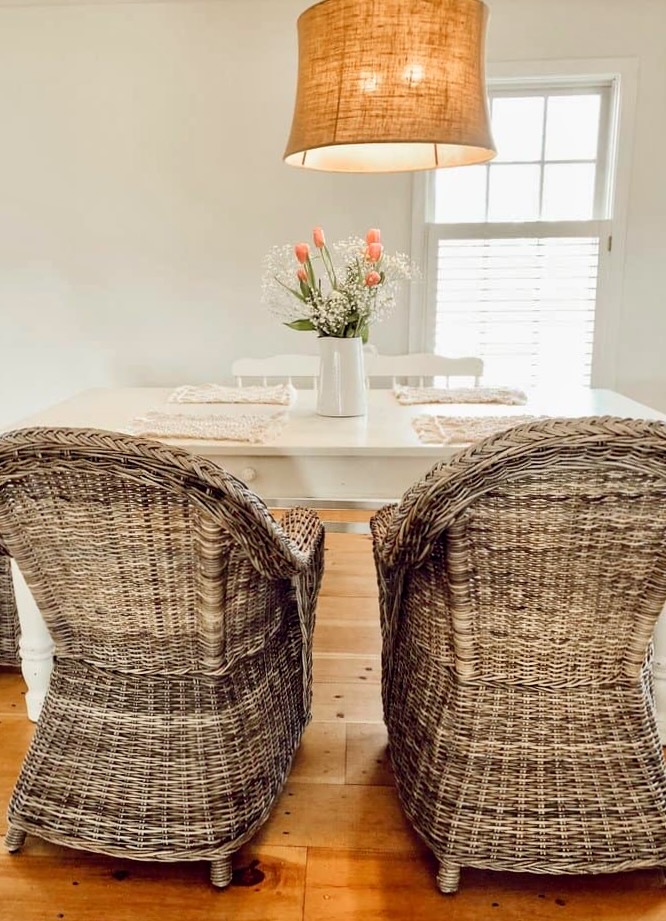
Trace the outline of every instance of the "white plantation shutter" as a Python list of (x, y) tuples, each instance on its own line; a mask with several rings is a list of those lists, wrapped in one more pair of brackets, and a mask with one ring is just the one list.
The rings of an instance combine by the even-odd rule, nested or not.
[(434, 227), (430, 247), (435, 304), (434, 331), (435, 353), (450, 355), (476, 355), (484, 357), (484, 382), (533, 388), (555, 386), (566, 380), (568, 386), (590, 386), (600, 248), (608, 222), (593, 221), (571, 224), (467, 225), (464, 233), (460, 225)]

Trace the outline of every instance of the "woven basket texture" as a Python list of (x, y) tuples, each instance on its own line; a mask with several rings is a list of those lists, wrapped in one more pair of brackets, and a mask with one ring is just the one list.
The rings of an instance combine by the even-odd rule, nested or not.
[(20, 633), (10, 568), (10, 561), (8, 556), (4, 554), (0, 545), (0, 665), (18, 666), (19, 662), (18, 642)]
[(9, 805), (8, 846), (20, 844), (25, 831), (57, 843), (125, 857), (163, 860), (210, 859), (223, 885), (230, 875), (229, 855), (251, 836), (267, 816), (284, 783), (311, 709), (311, 647), (315, 605), (323, 568), (323, 528), (313, 511), (293, 508), (277, 523), (259, 498), (241, 482), (208, 460), (160, 444), (109, 432), (69, 429), (32, 429), (0, 437), (0, 536), (28, 582), (55, 642), (55, 663), (46, 702)]
[(651, 641), (654, 626), (666, 600), (666, 425), (659, 422), (596, 417), (543, 420), (524, 424), (491, 437), (435, 468), (405, 494), (399, 505), (383, 508), (371, 522), (380, 594), (383, 640), (383, 704), (397, 786), (405, 812), (440, 862), (438, 882), (442, 891), (456, 891), (461, 866), (550, 873), (597, 873), (666, 864), (666, 768), (657, 732), (652, 688)]

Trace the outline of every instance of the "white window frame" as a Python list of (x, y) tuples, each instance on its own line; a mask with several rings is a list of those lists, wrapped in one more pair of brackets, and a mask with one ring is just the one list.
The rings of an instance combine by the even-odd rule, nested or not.
[[(600, 245), (594, 341), (591, 372), (591, 386), (614, 389), (617, 378), (618, 331), (622, 301), (623, 274), (638, 75), (638, 61), (634, 58), (612, 59), (573, 59), (552, 61), (494, 62), (487, 65), (488, 85), (500, 85), (504, 90), (513, 83), (519, 89), (537, 80), (548, 86), (558, 85), (567, 86), (604, 81), (612, 83), (614, 90), (610, 117), (615, 131), (610, 143), (607, 181), (612, 193), (609, 199), (609, 219), (600, 221), (573, 222), (577, 227), (599, 225)], [(432, 172), (414, 173), (412, 192), (412, 255), (422, 268), (422, 281), (412, 284), (410, 294), (409, 350), (413, 352), (432, 351), (434, 346), (435, 298), (432, 281), (435, 275), (437, 238), (451, 235), (446, 229), (457, 225), (433, 224), (434, 186)], [(476, 235), (473, 224), (468, 224), (469, 236)], [(531, 232), (544, 225), (530, 222)], [(487, 224), (479, 224), (477, 228), (487, 230)], [(524, 225), (516, 223), (516, 230)]]

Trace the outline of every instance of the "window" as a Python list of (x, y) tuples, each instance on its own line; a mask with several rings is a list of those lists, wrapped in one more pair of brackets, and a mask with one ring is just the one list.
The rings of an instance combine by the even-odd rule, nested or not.
[(570, 385), (588, 385), (592, 382), (602, 280), (612, 240), (611, 222), (613, 146), (617, 82), (608, 76), (594, 79), (539, 82), (525, 80), (491, 84), (489, 94), (492, 124), (498, 155), (490, 164), (434, 171), (429, 177), (426, 200), (431, 218), (426, 224), (426, 322), (421, 344), (445, 355), (479, 355), (485, 362), (484, 381), (531, 387), (559, 385), (565, 377)]

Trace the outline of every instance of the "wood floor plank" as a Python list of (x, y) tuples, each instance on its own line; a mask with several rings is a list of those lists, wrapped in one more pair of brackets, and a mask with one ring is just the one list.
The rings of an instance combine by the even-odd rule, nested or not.
[(351, 546), (341, 549), (338, 540), (337, 545), (326, 545), (326, 567), (327, 571), (344, 572), (359, 572), (374, 577), (375, 570), (372, 552), (372, 545), (369, 538), (363, 535), (337, 534), (330, 537), (342, 538), (347, 541), (357, 541)]
[(463, 870), (459, 893), (447, 896), (440, 894), (435, 885), (436, 862), (429, 853), (400, 854), (311, 849), (308, 853), (304, 921), (480, 921), (522, 921), (526, 919), (551, 921), (662, 921), (666, 915), (666, 901), (660, 871), (644, 871), (603, 876), (562, 877)]
[(383, 717), (379, 688), (374, 684), (357, 682), (330, 682), (314, 683), (312, 711), (313, 719), (321, 722), (343, 720), (355, 722), (380, 722)]
[(379, 605), (377, 596), (358, 596), (351, 598), (346, 595), (344, 603), (340, 603), (340, 597), (330, 594), (322, 593), (319, 598), (316, 611), (316, 621), (318, 625), (332, 620), (336, 622), (349, 622), (354, 623), (358, 622), (379, 624)]
[(341, 784), (345, 783), (346, 759), (346, 732), (344, 722), (317, 722), (313, 721), (306, 729), (299, 749), (296, 754), (290, 773), (290, 780), (299, 782)]
[(371, 546), (366, 542), (364, 546), (360, 544), (352, 551), (343, 552), (336, 550), (328, 550), (326, 556), (326, 563), (325, 578), (335, 574), (361, 575), (368, 578), (375, 589), (374, 579), (375, 573), (374, 565), (371, 553)]
[(354, 683), (358, 681), (365, 683), (379, 684), (381, 680), (381, 663), (379, 655), (357, 655), (317, 652), (313, 656), (313, 673), (315, 682)]
[(205, 862), (165, 864), (114, 859), (64, 850), (52, 857), (30, 857), (25, 853), (0, 857), (0, 917), (5, 921), (39, 921), (62, 919), (66, 921), (102, 921), (105, 917), (117, 921), (165, 921), (185, 918), (189, 921), (209, 921), (213, 918), (232, 918), (236, 921), (291, 921), (302, 916), (306, 859), (306, 849), (293, 847), (249, 846), (240, 851), (234, 861), (234, 881), (226, 890), (218, 890), (210, 884), (208, 866)]
[(380, 786), (392, 786), (394, 781), (387, 749), (387, 732), (384, 724), (372, 723), (347, 723), (346, 728), (346, 752), (345, 783)]
[(369, 535), (347, 534), (327, 532), (326, 539), (325, 570), (322, 585), (322, 597), (339, 596), (377, 600), (377, 588), (374, 564), (372, 553), (372, 543)]
[(287, 842), (299, 847), (362, 848), (391, 852), (412, 852), (421, 848), (419, 840), (402, 812), (394, 788), (384, 787), (297, 783), (289, 781), (271, 816), (255, 838), (256, 845), (278, 845)]
[(372, 565), (372, 539), (370, 534), (347, 533), (331, 531), (326, 531), (325, 540), (327, 549), (336, 551), (336, 559), (341, 555), (354, 555), (364, 551), (367, 551), (369, 561)]
[(358, 623), (341, 621), (337, 622), (330, 621), (326, 622), (319, 621), (315, 628), (313, 643), (313, 651), (318, 652), (337, 652), (343, 654), (356, 654), (373, 655), (378, 653), (381, 648), (381, 637), (379, 623)]
[(26, 690), (22, 677), (18, 669), (8, 668), (0, 666), (0, 714), (25, 713), (25, 702), (24, 697)]
[(371, 581), (366, 573), (358, 572), (336, 571), (332, 570), (325, 574), (322, 585), (322, 593), (327, 596), (334, 596), (345, 599), (354, 598), (366, 598), (377, 599), (377, 585)]

